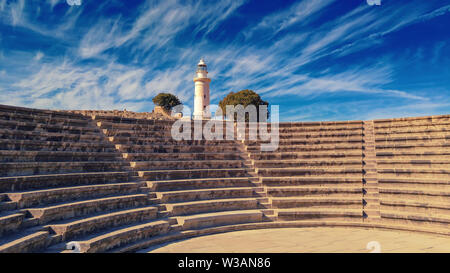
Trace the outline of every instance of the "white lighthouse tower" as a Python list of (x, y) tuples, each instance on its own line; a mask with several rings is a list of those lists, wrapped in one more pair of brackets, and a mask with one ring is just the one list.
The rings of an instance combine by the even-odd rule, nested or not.
[(193, 80), (195, 84), (194, 108), (193, 119), (209, 119), (211, 116), (209, 109), (210, 101), (210, 95), (209, 84), (211, 80), (207, 76), (208, 72), (207, 71), (207, 66), (202, 57), (199, 62), (197, 68), (196, 75)]

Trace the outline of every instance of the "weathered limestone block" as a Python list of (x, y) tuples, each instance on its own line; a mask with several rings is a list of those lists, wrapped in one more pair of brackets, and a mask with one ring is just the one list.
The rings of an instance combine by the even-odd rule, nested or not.
[(92, 185), (72, 187), (60, 188), (41, 190), (22, 192), (15, 192), (7, 194), (10, 200), (18, 203), (18, 207), (21, 208), (50, 204), (58, 202), (92, 198), (115, 194), (128, 194), (137, 192), (140, 186), (138, 183), (129, 182), (131, 183), (118, 183), (112, 184)]
[(261, 222), (263, 214), (259, 211), (231, 211), (229, 212), (222, 212), (206, 214), (202, 214), (193, 216), (179, 217), (179, 224), (183, 225), (183, 229), (198, 229), (207, 227), (225, 225), (256, 222)]
[(157, 207), (145, 207), (141, 208), (133, 209), (109, 213), (97, 216), (90, 217), (75, 221), (63, 224), (52, 224), (48, 226), (57, 234), (61, 234), (65, 240), (69, 240), (75, 237), (103, 230), (108, 228), (145, 221), (157, 218), (157, 213), (158, 211)]
[(189, 201), (204, 200), (213, 199), (236, 198), (249, 197), (253, 197), (257, 196), (254, 188), (248, 188), (237, 188), (207, 189), (189, 190), (175, 191), (161, 192), (157, 192), (157, 196), (161, 199), (162, 202), (167, 203)]
[(248, 169), (242, 168), (237, 168), (233, 169), (213, 169), (191, 170), (175, 170), (153, 171), (138, 171), (139, 176), (147, 180), (153, 181), (164, 180), (178, 179), (195, 178), (213, 178), (236, 177), (243, 177), (248, 176)]
[(111, 210), (148, 205), (150, 201), (147, 195), (143, 194), (137, 194), (135, 195), (128, 195), (96, 199), (62, 204), (40, 208), (31, 208), (26, 210), (35, 218), (38, 218), (41, 225), (51, 221), (60, 220), (83, 216), (95, 213), (103, 212)]
[(34, 176), (1, 177), (0, 178), (0, 191), (8, 192), (37, 189), (42, 189), (54, 187), (62, 187), (79, 185), (98, 184), (129, 181), (131, 175), (127, 172), (94, 172), (90, 173), (83, 173), (61, 174), (38, 175)]

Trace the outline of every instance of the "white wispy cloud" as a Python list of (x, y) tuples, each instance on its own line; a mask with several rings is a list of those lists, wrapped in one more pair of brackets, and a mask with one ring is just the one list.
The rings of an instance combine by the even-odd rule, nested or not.
[(265, 17), (255, 26), (251, 26), (249, 30), (244, 31), (244, 35), (248, 37), (252, 36), (254, 33), (263, 31), (269, 34), (268, 37), (272, 37), (279, 32), (296, 24), (305, 24), (312, 20), (314, 15), (327, 6), (334, 2), (336, 0), (304, 0), (297, 3), (292, 4), (290, 7), (269, 15)]
[(34, 59), (36, 61), (40, 61), (44, 56), (44, 54), (40, 51), (38, 51), (35, 56)]
[(0, 0), (0, 12), (4, 10), (6, 5), (6, 0)]
[(9, 4), (11, 11), (11, 21), (12, 25), (17, 25), (21, 23), (23, 19), (24, 15), (25, 0), (19, 0), (16, 2), (12, 2)]
[[(141, 92), (145, 93), (144, 78), (145, 71), (139, 68), (132, 68), (118, 64), (112, 63), (105, 67), (92, 68), (88, 70), (68, 62), (60, 63), (46, 64), (41, 67), (38, 72), (13, 85), (15, 89), (8, 92), (2, 92), (0, 96), (2, 100), (12, 100), (20, 102), (20, 105), (28, 105), (36, 107), (71, 109), (98, 109), (102, 108), (109, 109), (122, 109), (125, 105), (129, 109), (137, 108), (136, 102), (125, 102), (133, 99)], [(14, 92), (19, 89), (21, 92)]]
[(49, 4), (51, 9), (53, 10), (53, 9), (60, 1), (64, 1), (62, 0), (47, 0), (48, 4)]
[(84, 36), (80, 44), (79, 51), (81, 57), (88, 58), (96, 56), (109, 49), (120, 47), (127, 43), (132, 44), (133, 50), (145, 53), (151, 50), (157, 50), (164, 47), (174, 40), (177, 35), (189, 27), (195, 26), (192, 36), (204, 30), (204, 36), (212, 31), (234, 11), (245, 2), (232, 0), (221, 1), (217, 4), (206, 1), (199, 1), (189, 4), (184, 3), (174, 0), (167, 0), (158, 2), (148, 1), (141, 7), (141, 11), (131, 28), (127, 28), (120, 15), (113, 19), (101, 19), (98, 24), (91, 28), (88, 33)]
[(368, 120), (376, 119), (395, 118), (415, 116), (427, 116), (432, 115), (439, 114), (443, 112), (442, 110), (447, 111), (450, 109), (450, 100), (439, 102), (430, 102), (407, 104), (396, 106), (370, 107), (367, 112), (363, 112), (361, 118)]

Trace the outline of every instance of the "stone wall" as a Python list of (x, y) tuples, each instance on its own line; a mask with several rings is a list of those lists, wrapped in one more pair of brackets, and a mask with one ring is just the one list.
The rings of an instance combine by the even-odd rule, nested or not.
[(173, 120), (177, 118), (172, 117), (168, 114), (160, 111), (146, 112), (136, 112), (124, 110), (68, 110), (63, 112), (79, 114), (86, 116), (109, 116), (118, 117), (131, 118), (142, 119), (146, 119), (167, 120), (165, 119)]

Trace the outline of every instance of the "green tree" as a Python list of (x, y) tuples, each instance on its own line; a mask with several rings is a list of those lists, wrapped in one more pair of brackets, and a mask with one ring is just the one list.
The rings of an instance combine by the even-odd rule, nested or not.
[(181, 103), (177, 96), (174, 95), (169, 93), (159, 93), (159, 94), (152, 99), (152, 100), (155, 105), (163, 107), (164, 109), (168, 111), (172, 110), (173, 107), (177, 105), (180, 105)]
[[(269, 103), (261, 99), (260, 95), (255, 92), (251, 90), (246, 89), (238, 92), (237, 93), (231, 92), (223, 99), (219, 102), (219, 106), (222, 110), (223, 114), (226, 115), (226, 105), (234, 105), (232, 106), (241, 105), (245, 107), (249, 105), (255, 105), (258, 112), (258, 121), (260, 120), (259, 113), (259, 105), (267, 105), (268, 108)], [(249, 119), (248, 113), (246, 113), (246, 121), (250, 120)], [(269, 112), (267, 112), (267, 117), (269, 116)], [(237, 118), (235, 113), (235, 120)]]

